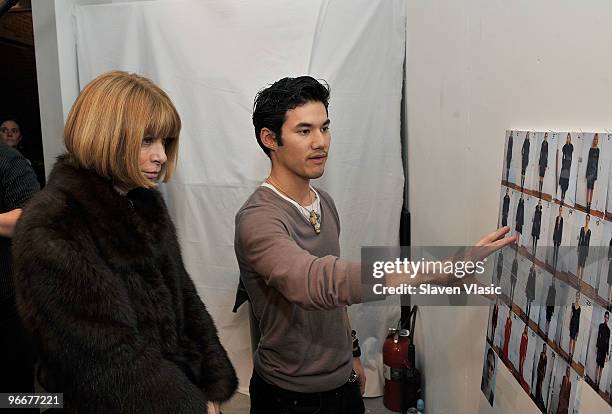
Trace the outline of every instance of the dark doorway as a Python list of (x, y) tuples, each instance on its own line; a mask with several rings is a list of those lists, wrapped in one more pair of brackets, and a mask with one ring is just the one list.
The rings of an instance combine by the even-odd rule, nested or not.
[(29, 159), (42, 187), (45, 181), (37, 81), (31, 2), (22, 0), (0, 16), (0, 91), (0, 124), (8, 119), (15, 120), (19, 125), (23, 137), (17, 148), (25, 157)]

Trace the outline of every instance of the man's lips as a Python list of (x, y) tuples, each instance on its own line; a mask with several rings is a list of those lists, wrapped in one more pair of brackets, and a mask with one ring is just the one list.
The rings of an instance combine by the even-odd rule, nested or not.
[(326, 160), (327, 156), (328, 155), (323, 154), (319, 154), (319, 155), (312, 156), (307, 159), (310, 161), (311, 161), (316, 164), (321, 164)]

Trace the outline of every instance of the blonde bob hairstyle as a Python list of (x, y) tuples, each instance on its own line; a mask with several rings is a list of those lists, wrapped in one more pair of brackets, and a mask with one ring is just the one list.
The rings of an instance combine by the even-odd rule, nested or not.
[(99, 76), (86, 85), (77, 98), (68, 117), (64, 131), (64, 139), (67, 150), (82, 167), (93, 170), (99, 175), (110, 179), (117, 184), (132, 187), (154, 188), (155, 183), (144, 176), (139, 167), (140, 151), (144, 137), (165, 138), (165, 149), (167, 161), (162, 167), (159, 178), (166, 182), (170, 179), (175, 169), (178, 153), (178, 140), (181, 127), (181, 120), (172, 102), (165, 92), (148, 79), (141, 76), (119, 71), (110, 71)]

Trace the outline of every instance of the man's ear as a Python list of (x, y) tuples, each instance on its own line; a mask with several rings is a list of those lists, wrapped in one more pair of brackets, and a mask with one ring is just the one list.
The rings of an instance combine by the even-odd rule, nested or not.
[(269, 129), (264, 127), (260, 131), (260, 139), (264, 146), (272, 151), (276, 150), (278, 146), (276, 139), (276, 134), (272, 131)]

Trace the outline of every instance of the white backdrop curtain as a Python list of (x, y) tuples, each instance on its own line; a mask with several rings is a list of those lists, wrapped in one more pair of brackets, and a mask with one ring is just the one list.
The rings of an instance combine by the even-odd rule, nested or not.
[[(397, 245), (404, 178), (401, 159), (400, 136), (400, 109), (405, 37), (405, 5), (403, 0), (314, 0), (303, 2), (288, 0), (247, 1), (241, 0), (194, 0), (176, 1), (159, 0), (76, 6), (74, 12), (77, 36), (78, 73), (81, 87), (103, 71), (117, 69), (138, 73), (150, 78), (168, 92), (183, 119), (178, 170), (172, 182), (162, 188), (178, 232), (186, 265), (217, 325), (222, 341), (239, 373), (241, 391), (247, 390), (252, 367), (246, 306), (236, 314), (231, 313), (239, 271), (233, 252), (234, 214), (250, 194), (268, 174), (269, 162), (256, 142), (251, 121), (252, 102), (257, 91), (281, 77), (307, 74), (327, 81), (331, 87), (330, 115), (332, 131), (332, 144), (325, 176), (314, 183), (328, 191), (335, 199), (342, 223), (341, 244), (343, 257), (358, 261), (361, 246)], [(381, 395), (383, 382), (381, 350), (387, 327), (394, 326), (399, 316), (398, 301), (392, 299), (385, 305), (359, 305), (350, 308), (352, 326), (359, 332), (368, 380), (367, 396)]]

